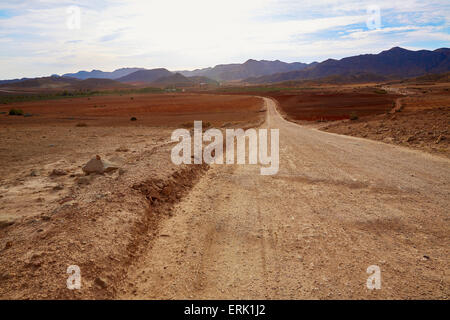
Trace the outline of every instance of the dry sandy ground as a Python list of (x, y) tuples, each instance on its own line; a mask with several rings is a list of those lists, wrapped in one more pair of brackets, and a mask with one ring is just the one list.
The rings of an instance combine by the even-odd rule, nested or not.
[[(12, 202), (6, 208), (20, 208), (33, 202), (40, 192), (49, 197), (54, 193), (62, 193), (57, 199), (48, 198), (36, 215), (25, 214), (12, 225), (0, 228), (0, 298), (51, 298), (236, 299), (381, 299), (448, 299), (450, 289), (448, 244), (450, 233), (448, 219), (450, 171), (449, 160), (418, 151), (370, 140), (322, 132), (285, 121), (276, 110), (274, 100), (266, 99), (267, 117), (264, 127), (280, 129), (280, 170), (276, 176), (261, 176), (258, 165), (237, 165), (193, 166), (174, 166), (170, 160), (169, 130), (144, 128), (132, 129), (116, 128), (112, 139), (107, 130), (87, 133), (78, 147), (88, 160), (95, 145), (103, 155), (120, 156), (123, 160), (122, 171), (86, 178), (80, 176), (81, 154), (66, 162), (55, 162), (54, 156), (41, 163), (52, 165), (35, 179), (42, 179), (40, 186), (49, 185), (48, 191), (20, 186), (30, 182), (28, 166), (24, 167), (15, 186), (12, 178), (5, 183), (17, 195), (24, 194), (23, 202)], [(71, 291), (66, 288), (66, 267), (72, 264), (81, 266), (82, 289)], [(377, 264), (381, 270), (381, 290), (366, 289), (367, 267)], [(49, 170), (59, 165), (70, 172), (67, 176), (48, 178)], [(122, 143), (132, 151), (115, 151)], [(55, 128), (54, 140), (62, 136)], [(63, 190), (52, 186), (59, 183), (64, 184)], [(89, 143), (89, 134), (99, 135)], [(2, 173), (13, 175), (6, 167)], [(41, 147), (51, 149), (47, 141)], [(142, 133), (142, 142), (135, 137)], [(75, 130), (95, 130), (88, 127)]]
[[(261, 103), (258, 98), (250, 96), (237, 96), (210, 94), (194, 94), (184, 93), (160, 94), (148, 93), (146, 94), (113, 94), (87, 97), (23, 102), (0, 106), (0, 112), (6, 113), (0, 115), (0, 126), (41, 126), (45, 125), (58, 126), (74, 126), (78, 124), (86, 124), (90, 126), (122, 127), (127, 126), (179, 127), (184, 124), (200, 119), (217, 127), (228, 122), (235, 124), (252, 122), (255, 118), (255, 114), (261, 110)], [(32, 115), (31, 117), (11, 117), (6, 114), (11, 108), (20, 109)], [(131, 117), (137, 118), (137, 122), (130, 122)]]
[[(141, 151), (148, 150), (169, 140), (173, 129), (188, 125), (192, 126), (194, 120), (201, 120), (219, 127), (223, 125), (246, 126), (250, 123), (257, 124), (264, 116), (260, 99), (255, 97), (235, 96), (172, 94), (142, 94), (123, 96), (115, 95), (59, 100), (24, 102), (0, 108), (5, 112), (12, 107), (32, 113), (32, 117), (0, 115), (0, 200), (0, 221), (33, 215), (42, 210), (52, 210), (60, 205), (61, 198), (69, 196), (69, 190), (72, 185), (77, 185), (77, 179), (82, 174), (81, 167), (91, 158), (97, 154), (119, 164), (131, 161), (128, 156), (138, 156)], [(54, 169), (66, 170), (67, 176), (50, 176)], [(129, 115), (135, 115), (139, 120), (131, 122)]]
[(377, 93), (381, 90), (374, 87), (360, 88), (342, 86), (335, 88), (325, 88), (317, 87), (313, 89), (303, 90), (296, 92), (286, 92), (274, 93), (269, 96), (276, 99), (285, 118), (293, 122), (318, 121), (325, 121), (347, 119), (352, 115), (362, 116), (378, 114), (389, 111), (392, 107), (395, 100), (400, 95), (395, 94)]
[[(110, 298), (115, 296), (115, 286), (141, 248), (152, 239), (161, 219), (170, 216), (168, 208), (186, 192), (206, 168), (201, 166), (175, 166), (170, 159), (170, 137), (173, 130), (183, 123), (206, 119), (218, 125), (258, 123), (265, 119), (261, 111), (262, 103), (259, 98), (223, 97), (207, 95), (179, 97), (175, 95), (139, 95), (129, 107), (117, 108), (114, 104), (125, 106), (130, 97), (104, 96), (88, 99), (75, 99), (32, 102), (13, 105), (35, 115), (31, 117), (0, 116), (0, 298)], [(120, 169), (108, 174), (84, 176), (81, 167), (96, 154), (119, 165)], [(67, 266), (76, 264), (82, 268), (83, 290), (71, 291), (66, 288)], [(95, 106), (100, 101), (110, 101), (101, 113)], [(137, 115), (138, 121), (131, 122), (128, 113)], [(52, 175), (54, 169), (62, 171), (63, 175)], [(179, 102), (186, 112), (178, 114)], [(81, 119), (86, 123), (86, 127), (77, 126)]]
[(335, 124), (325, 125), (321, 129), (331, 132), (382, 141), (386, 143), (399, 145), (429, 152), (440, 156), (450, 157), (449, 141), (450, 115), (450, 106), (410, 112), (404, 112), (392, 114), (386, 114), (374, 117), (367, 118), (363, 118), (357, 121), (347, 121)]
[(403, 97), (396, 99), (395, 107), (389, 112), (374, 116), (363, 117), (355, 121), (345, 121), (319, 126), (325, 131), (366, 138), (381, 141), (392, 144), (401, 145), (443, 156), (450, 157), (449, 141), (450, 115), (450, 84), (434, 87), (426, 87), (419, 90), (413, 87), (384, 87), (384, 89), (404, 95)]
[[(148, 249), (130, 268), (118, 298), (169, 299), (400, 299), (448, 299), (450, 291), (448, 243), (450, 234), (448, 220), (450, 169), (449, 160), (417, 151), (363, 139), (326, 133), (287, 122), (276, 111), (274, 101), (265, 98), (268, 109), (266, 127), (280, 129), (280, 172), (274, 176), (260, 176), (258, 166), (213, 166), (173, 210), (173, 217), (161, 225), (161, 234)], [(381, 268), (382, 288), (372, 291), (366, 288), (367, 269), (372, 264)]]

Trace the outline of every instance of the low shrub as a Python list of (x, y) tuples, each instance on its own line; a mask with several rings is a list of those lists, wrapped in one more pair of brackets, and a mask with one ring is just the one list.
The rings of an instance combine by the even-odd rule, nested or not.
[(9, 115), (13, 115), (22, 116), (24, 115), (24, 112), (20, 109), (10, 109), (9, 114)]
[(188, 128), (186, 129), (192, 128), (194, 127), (194, 123), (192, 122), (185, 122), (187, 123), (182, 123), (180, 126), (183, 128)]
[(353, 120), (358, 120), (358, 115), (354, 112), (352, 112), (349, 117), (350, 120), (355, 121)]

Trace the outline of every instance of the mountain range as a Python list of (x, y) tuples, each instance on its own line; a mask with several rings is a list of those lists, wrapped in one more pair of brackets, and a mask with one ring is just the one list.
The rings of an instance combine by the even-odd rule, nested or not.
[(450, 48), (443, 48), (432, 51), (426, 50), (415, 51), (407, 50), (399, 47), (395, 47), (377, 54), (368, 54), (349, 57), (338, 60), (330, 59), (299, 71), (283, 72), (260, 77), (247, 78), (245, 82), (256, 83), (270, 83), (287, 81), (292, 80), (303, 80), (318, 79), (338, 75), (349, 77), (358, 74), (366, 74), (374, 76), (379, 76), (391, 79), (415, 77), (427, 74), (433, 74), (444, 73), (450, 71)]
[(127, 83), (140, 83), (145, 82), (149, 83), (154, 81), (160, 78), (168, 77), (169, 76), (173, 73), (164, 68), (156, 68), (158, 69), (144, 70), (140, 70), (132, 73), (120, 78), (116, 79), (117, 81)]
[(278, 60), (272, 61), (263, 60), (259, 61), (251, 59), (242, 64), (223, 64), (210, 68), (199, 69), (192, 71), (181, 71), (179, 72), (185, 76), (204, 76), (219, 81), (229, 81), (246, 79), (252, 77), (256, 77), (268, 75), (276, 73), (294, 71), (302, 70), (306, 68), (317, 64), (316, 62), (309, 64), (299, 62), (289, 63), (283, 62)]
[(82, 80), (74, 78), (56, 76), (55, 76), (26, 79), (19, 81), (0, 83), (0, 87), (4, 87), (20, 89), (35, 89), (58, 90), (85, 90), (108, 89), (114, 89), (130, 87), (130, 85), (124, 84), (114, 80), (108, 79), (103, 79), (91, 78)]
[[(164, 68), (151, 69), (137, 68), (121, 68), (109, 73), (100, 70), (84, 71), (65, 74), (60, 78), (77, 80), (96, 79), (110, 80), (110, 83), (104, 83), (100, 85), (117, 86), (121, 83), (130, 84), (176, 85), (183, 86), (202, 83), (213, 84), (226, 81), (239, 81), (247, 83), (273, 83), (278, 82), (323, 79), (332, 82), (347, 82), (382, 81), (393, 79), (400, 79), (423, 76), (430, 74), (442, 74), (450, 71), (450, 48), (437, 49), (433, 51), (427, 50), (412, 51), (398, 47), (393, 48), (376, 54), (366, 54), (344, 58), (339, 60), (329, 59), (319, 63), (315, 62), (309, 64), (298, 62), (288, 63), (277, 60), (273, 61), (262, 60), (258, 61), (251, 59), (241, 64), (222, 64), (214, 67), (187, 71), (172, 72)], [(0, 86), (18, 86), (35, 84), (42, 86), (43, 80), (35, 82), (25, 78), (0, 81)], [(48, 85), (56, 85), (58, 76), (52, 76), (38, 79), (47, 79)], [(99, 83), (94, 81), (95, 86)]]
[(117, 79), (123, 77), (140, 70), (144, 70), (144, 68), (122, 68), (116, 70), (112, 72), (106, 72), (99, 70), (93, 70), (89, 72), (87, 71), (80, 71), (76, 73), (68, 73), (63, 75), (63, 77), (69, 77), (83, 80), (86, 79), (92, 78), (103, 79), (113, 79), (111, 80)]

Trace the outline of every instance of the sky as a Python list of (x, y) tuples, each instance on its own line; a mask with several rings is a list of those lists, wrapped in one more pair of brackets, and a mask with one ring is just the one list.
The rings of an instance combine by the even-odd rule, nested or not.
[(190, 70), (226, 63), (242, 63), (249, 59), (279, 60), (289, 62), (310, 62), (368, 53), (377, 53), (395, 46), (399, 46), (413, 50), (450, 47), (450, 0), (388, 0), (366, 1), (350, 0), (346, 1), (312, 0), (161, 0), (0, 0), (0, 79), (44, 76), (95, 69), (110, 71), (123, 67), (164, 68), (171, 70)]

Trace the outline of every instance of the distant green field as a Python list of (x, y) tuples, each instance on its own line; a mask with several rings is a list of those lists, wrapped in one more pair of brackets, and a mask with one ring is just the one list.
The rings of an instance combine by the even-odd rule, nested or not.
[(260, 92), (264, 93), (273, 92), (290, 91), (305, 90), (312, 89), (314, 88), (306, 87), (286, 87), (264, 86), (255, 86), (243, 87), (239, 86), (241, 87), (225, 87), (217, 89), (216, 92), (233, 93), (243, 93), (250, 92), (248, 93)]
[(86, 97), (106, 95), (117, 94), (134, 94), (157, 93), (162, 93), (166, 91), (164, 89), (151, 87), (145, 87), (147, 88), (129, 89), (112, 90), (98, 91), (66, 91), (54, 93), (23, 94), (8, 94), (0, 95), (0, 104), (6, 104), (18, 102), (35, 101), (47, 100), (60, 99), (71, 98)]

